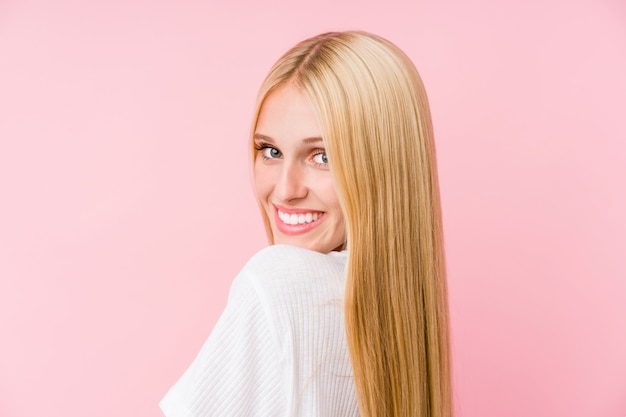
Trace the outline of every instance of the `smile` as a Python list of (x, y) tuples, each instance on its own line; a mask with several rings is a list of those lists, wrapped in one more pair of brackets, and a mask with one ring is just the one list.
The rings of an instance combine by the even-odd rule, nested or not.
[(280, 220), (284, 223), (288, 225), (300, 225), (309, 224), (316, 221), (319, 217), (323, 216), (324, 212), (314, 212), (292, 213), (287, 213), (277, 209), (278, 216)]

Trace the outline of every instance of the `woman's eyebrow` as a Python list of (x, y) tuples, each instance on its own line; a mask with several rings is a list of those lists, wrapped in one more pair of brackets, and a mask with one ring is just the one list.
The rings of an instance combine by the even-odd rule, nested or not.
[(270, 142), (273, 142), (273, 139), (270, 137), (262, 134), (256, 133), (255, 133), (253, 137), (254, 141), (258, 140)]
[[(271, 142), (273, 143), (275, 141), (270, 137), (259, 133), (255, 133), (253, 137), (254, 140), (257, 140)], [(309, 138), (304, 138), (302, 141), (307, 144), (312, 143), (323, 141), (323, 137), (307, 137)]]
[(303, 139), (303, 142), (309, 144), (307, 143), (312, 143), (316, 142), (323, 141), (323, 138), (321, 137), (309, 137), (311, 138), (307, 138)]

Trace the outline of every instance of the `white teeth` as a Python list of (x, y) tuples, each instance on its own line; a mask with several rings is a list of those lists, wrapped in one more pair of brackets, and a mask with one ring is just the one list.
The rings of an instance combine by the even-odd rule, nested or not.
[(307, 224), (317, 220), (321, 215), (323, 213), (316, 212), (312, 212), (297, 214), (291, 214), (285, 213), (279, 210), (278, 213), (279, 218), (285, 223), (290, 225)]

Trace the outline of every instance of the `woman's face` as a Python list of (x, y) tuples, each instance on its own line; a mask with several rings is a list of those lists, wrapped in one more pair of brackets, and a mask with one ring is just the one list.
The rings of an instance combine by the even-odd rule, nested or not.
[(272, 92), (265, 100), (260, 112), (254, 136), (254, 141), (257, 152), (254, 164), (254, 172), (256, 195), (269, 220), (275, 244), (289, 244), (325, 253), (341, 248), (345, 241), (345, 229), (343, 216), (335, 190), (334, 181), (329, 168), (320, 126), (308, 98), (297, 88), (288, 84)]

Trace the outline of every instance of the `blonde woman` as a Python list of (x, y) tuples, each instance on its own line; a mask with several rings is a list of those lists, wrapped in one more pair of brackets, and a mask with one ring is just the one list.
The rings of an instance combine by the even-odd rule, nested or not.
[(271, 245), (254, 256), (233, 282), (227, 307), (193, 364), (160, 403), (166, 416), (279, 416), (448, 417), (452, 415), (446, 286), (439, 196), (431, 122), (426, 95), (417, 71), (403, 52), (385, 39), (363, 32), (324, 33), (298, 44), (277, 61), (261, 87), (251, 133), (256, 194)]

